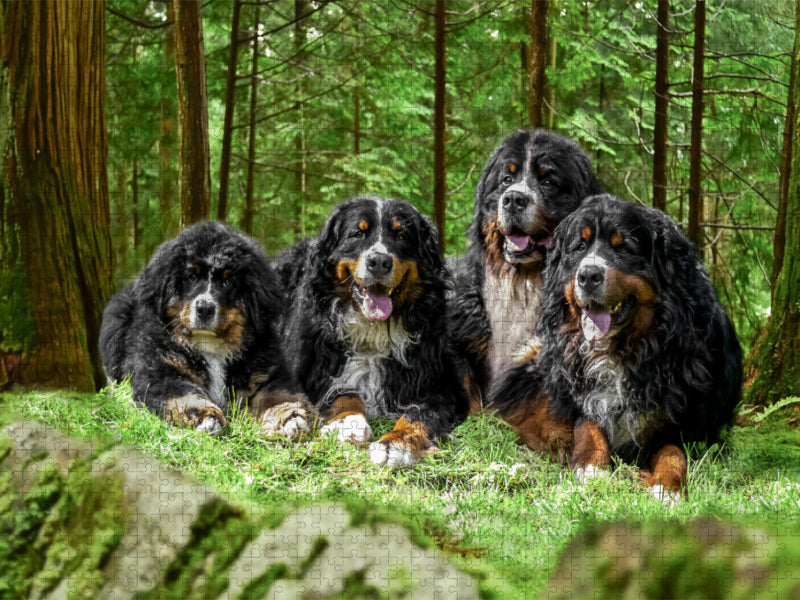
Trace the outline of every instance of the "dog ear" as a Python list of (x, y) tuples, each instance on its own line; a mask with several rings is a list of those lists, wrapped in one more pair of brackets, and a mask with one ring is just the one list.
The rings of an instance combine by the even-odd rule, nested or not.
[(649, 225), (653, 241), (653, 257), (652, 262), (657, 282), (662, 291), (676, 288), (677, 279), (688, 278), (694, 282), (700, 269), (699, 261), (694, 248), (675, 222), (665, 214), (654, 209), (647, 209), (648, 214), (645, 220)]
[(496, 184), (498, 166), (501, 160), (503, 148), (503, 144), (501, 144), (494, 151), (483, 170), (475, 190), (474, 199), (474, 211), (472, 221), (467, 231), (467, 234), (472, 245), (483, 246), (483, 238), (484, 234), (481, 229), (484, 220), (482, 214), (485, 208), (485, 199), (492, 190), (492, 186)]
[(138, 302), (149, 308), (162, 320), (166, 319), (166, 312), (170, 299), (179, 294), (179, 285), (188, 261), (184, 240), (179, 236), (162, 244), (156, 251), (151, 259), (137, 279), (135, 285), (135, 292), (138, 297)]
[(420, 213), (415, 218), (419, 240), (419, 249), (420, 255), (426, 265), (428, 265), (432, 271), (437, 277), (442, 275), (445, 268), (443, 260), (439, 250), (439, 237), (440, 233), (433, 222), (430, 218)]
[(553, 234), (553, 243), (547, 254), (547, 262), (544, 275), (545, 282), (541, 293), (543, 300), (542, 311), (537, 328), (537, 334), (543, 338), (554, 334), (566, 318), (569, 309), (564, 291), (569, 280), (564, 273), (562, 267), (563, 258), (566, 252), (566, 245), (568, 241), (568, 234), (573, 220), (570, 215), (557, 226)]

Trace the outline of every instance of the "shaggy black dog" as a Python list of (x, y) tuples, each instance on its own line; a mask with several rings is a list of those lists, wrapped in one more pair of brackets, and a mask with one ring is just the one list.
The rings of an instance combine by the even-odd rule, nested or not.
[[(364, 444), (373, 436), (367, 419), (378, 415), (397, 420), (393, 430), (368, 446), (369, 456), (374, 463), (400, 467), (416, 463), (433, 441), (466, 417), (467, 398), (456, 369), (447, 336), (445, 294), (449, 278), (438, 251), (436, 231), (431, 221), (406, 202), (367, 196), (353, 199), (335, 207), (318, 237), (306, 249), (307, 255), (286, 335), (291, 367), (311, 400), (327, 420), (322, 432), (335, 431), (340, 441)], [(297, 252), (290, 250), (278, 260), (281, 273), (292, 273), (284, 262), (297, 259)]]
[(472, 411), (479, 408), (490, 383), (528, 353), (540, 312), (540, 293), (546, 256), (552, 244), (553, 231), (563, 218), (576, 209), (585, 197), (601, 191), (587, 156), (575, 142), (545, 130), (518, 130), (502, 142), (487, 162), (476, 189), (473, 221), (468, 231), (470, 245), (466, 259), (457, 267), (456, 292), (451, 301), (451, 327), (459, 352), (468, 362), (468, 384)]
[(160, 247), (137, 279), (112, 298), (104, 313), (100, 339), (101, 355), (106, 373), (111, 383), (131, 376), (134, 400), (176, 425), (196, 428), (216, 436), (226, 424), (225, 410), (232, 392), (261, 423), (263, 433), (293, 437), (309, 429), (310, 407), (302, 394), (296, 394), (273, 324), (283, 303), (280, 288), (261, 247), (251, 239), (220, 223), (206, 222), (188, 228)]
[(537, 361), (516, 367), (492, 394), (500, 409), (512, 406), (522, 421), (528, 420), (528, 444), (540, 448), (569, 446), (569, 431), (540, 424), (547, 409), (558, 424), (575, 425), (570, 460), (581, 478), (604, 472), (614, 455), (643, 467), (642, 479), (659, 499), (673, 501), (686, 492), (687, 463), (682, 444), (717, 440), (721, 429), (730, 422), (741, 396), (742, 354), (736, 334), (693, 248), (677, 226), (665, 213), (604, 194), (588, 199), (558, 226), (546, 273), (543, 312), (537, 332), (543, 342)]

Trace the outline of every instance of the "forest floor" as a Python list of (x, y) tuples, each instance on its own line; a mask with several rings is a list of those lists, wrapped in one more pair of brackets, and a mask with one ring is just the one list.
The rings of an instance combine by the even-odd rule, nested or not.
[[(640, 522), (658, 519), (681, 524), (702, 517), (743, 523), (768, 521), (787, 531), (796, 530), (800, 509), (800, 398), (785, 399), (776, 409), (744, 410), (720, 446), (692, 449), (689, 468), (689, 500), (673, 507), (662, 505), (637, 482), (634, 468), (618, 464), (610, 477), (579, 484), (568, 471), (520, 445), (512, 429), (491, 415), (473, 415), (454, 431), (450, 439), (440, 441), (440, 448), (411, 469), (393, 470), (372, 466), (364, 450), (338, 444), (334, 439), (315, 436), (299, 442), (259, 439), (254, 423), (243, 414), (233, 415), (226, 433), (217, 438), (169, 426), (145, 410), (133, 407), (129, 387), (123, 384), (114, 391), (90, 395), (61, 392), (0, 394), (0, 427), (19, 417), (47, 423), (73, 436), (113, 440), (129, 444), (167, 464), (199, 478), (232, 499), (275, 508), (278, 519), (295, 507), (314, 501), (335, 500), (351, 507), (368, 506), (404, 523), (451, 556), (456, 565), (479, 578), (484, 595), (506, 598), (531, 598), (538, 595), (555, 572), (561, 552), (578, 533), (597, 524), (611, 521)], [(391, 422), (373, 422), (376, 437), (390, 428)]]

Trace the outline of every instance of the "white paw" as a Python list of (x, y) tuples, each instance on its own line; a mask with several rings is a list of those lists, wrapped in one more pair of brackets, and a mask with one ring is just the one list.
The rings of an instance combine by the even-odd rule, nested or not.
[(340, 443), (351, 443), (357, 445), (365, 444), (372, 436), (372, 429), (364, 416), (355, 414), (349, 415), (341, 419), (337, 419), (330, 422), (321, 428), (320, 432), (323, 436), (331, 432), (336, 432), (337, 438)]
[(261, 435), (268, 437), (282, 436), (289, 439), (297, 438), (311, 431), (309, 412), (303, 402), (284, 402), (266, 410), (259, 416), (260, 430)]
[(222, 432), (224, 425), (214, 416), (207, 416), (197, 425), (196, 430), (207, 433), (211, 436), (217, 436)]
[(574, 476), (581, 484), (586, 484), (590, 479), (607, 478), (610, 476), (609, 470), (605, 467), (590, 464), (586, 464), (575, 469)]
[(395, 442), (383, 442), (377, 441), (370, 444), (368, 448), (368, 455), (372, 463), (376, 465), (384, 465), (388, 467), (409, 467), (414, 465), (416, 461), (411, 450)]
[(680, 492), (668, 489), (659, 483), (649, 488), (651, 495), (668, 507), (674, 507), (680, 504), (681, 498)]

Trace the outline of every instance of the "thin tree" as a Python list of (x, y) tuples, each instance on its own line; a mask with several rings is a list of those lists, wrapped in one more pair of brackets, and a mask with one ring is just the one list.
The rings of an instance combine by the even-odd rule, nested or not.
[(546, 69), (549, 58), (549, 51), (547, 31), (548, 0), (532, 0), (530, 19), (529, 83), (528, 106), (528, 117), (529, 125), (533, 127), (540, 127), (544, 124), (543, 120), (546, 78)]
[(10, 102), (0, 107), (3, 130), (15, 139), (4, 159), (8, 187), (1, 192), (13, 201), (21, 235), (21, 256), (26, 269), (35, 331), (34, 347), (23, 363), (22, 377), (25, 384), (93, 391), (106, 384), (97, 346), (102, 312), (111, 292), (111, 275), (114, 269), (110, 239), (110, 217), (107, 174), (107, 136), (105, 112), (105, 6), (103, 0), (75, 0), (68, 2), (36, 2), (13, 0), (0, 4), (0, 62)]
[[(746, 377), (745, 390), (746, 398), (750, 403), (769, 404), (785, 397), (800, 395), (800, 292), (800, 153), (792, 152), (790, 166), (786, 211), (786, 234), (783, 261), (773, 292), (769, 321), (754, 345), (746, 363), (745, 371)], [(795, 38), (790, 79), (796, 82), (800, 71), (800, 0), (795, 2)], [(800, 141), (800, 111), (793, 109), (791, 122), (787, 120), (786, 128), (790, 131), (794, 148)], [(790, 87), (789, 105), (797, 106), (800, 101), (800, 91), (796, 85)]]
[[(175, 189), (175, 174), (172, 159), (175, 134), (175, 110), (173, 101), (174, 85), (167, 85), (168, 78), (166, 74), (162, 78), (162, 87), (159, 105), (160, 117), (160, 129), (158, 145), (159, 149), (159, 208), (161, 223), (161, 239), (168, 239), (177, 234), (178, 226), (177, 212), (174, 207)], [(171, 76), (175, 67), (174, 14), (174, 7), (172, 3), (167, 3), (167, 19), (168, 25), (165, 30), (163, 50), (163, 64)]]
[(434, 112), (434, 221), (439, 233), (439, 243), (440, 251), (444, 254), (445, 246), (445, 215), (447, 191), (446, 186), (446, 0), (437, 0), (435, 11), (435, 59)]
[(657, 13), (656, 68), (655, 77), (655, 109), (654, 132), (653, 181), (653, 207), (666, 212), (667, 172), (668, 77), (669, 65), (669, 0), (658, 0)]
[(239, 24), (241, 8), (241, 0), (234, 0), (233, 9), (227, 74), (221, 157), (219, 173), (219, 196), (217, 210), (217, 220), (224, 221), (227, 213), (233, 126), (238, 49)]
[(250, 89), (248, 137), (248, 156), (245, 195), (245, 204), (241, 226), (246, 233), (252, 234), (253, 228), (254, 206), (254, 186), (256, 122), (259, 54), (259, 24), (260, 18), (259, 5), (255, 4), (254, 13)]
[(173, 0), (175, 19), (175, 51), (178, 91), (178, 111), (180, 131), (179, 162), (179, 183), (181, 202), (181, 227), (210, 218), (210, 177), (207, 97), (205, 59), (200, 0)]
[(688, 193), (689, 199), (689, 208), (687, 236), (694, 245), (698, 252), (702, 252), (702, 231), (700, 225), (701, 216), (703, 211), (703, 203), (701, 186), (702, 170), (702, 147), (704, 102), (703, 98), (704, 88), (705, 15), (706, 6), (705, 0), (696, 0), (695, 4), (694, 27), (694, 40), (692, 82), (691, 146), (690, 153), (690, 180)]

